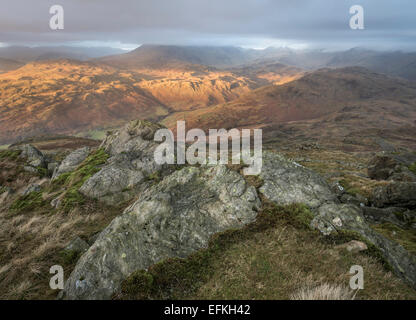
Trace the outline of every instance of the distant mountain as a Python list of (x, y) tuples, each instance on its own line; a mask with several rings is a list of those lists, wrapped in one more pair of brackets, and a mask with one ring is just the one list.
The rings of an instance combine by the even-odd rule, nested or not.
[(64, 134), (75, 133), (85, 130), (119, 125), (132, 118), (139, 117), (157, 120), (168, 113), (168, 109), (148, 92), (135, 84), (142, 79), (131, 73), (121, 73), (108, 66), (101, 66), (86, 62), (66, 60), (28, 63), (20, 69), (6, 73), (0, 74), (0, 143), (5, 143), (36, 135), (56, 133)]
[(124, 50), (107, 47), (73, 47), (67, 46), (45, 47), (36, 47), (14, 46), (10, 46), (8, 47), (0, 47), (0, 58), (11, 59), (21, 62), (25, 62), (45, 60), (56, 59), (64, 59), (87, 60), (93, 58), (123, 53)]
[(159, 120), (171, 113), (198, 109), (231, 101), (261, 86), (276, 82), (288, 81), (297, 74), (297, 69), (281, 65), (259, 68), (252, 68), (248, 71), (237, 69), (233, 71), (217, 69), (201, 71), (198, 64), (186, 71), (177, 71), (169, 69), (151, 69), (138, 71), (115, 68), (96, 60), (85, 62), (63, 59), (29, 63), (17, 70), (0, 74), (0, 143), (10, 142), (35, 135), (50, 134), (76, 134), (87, 131), (115, 127), (132, 118), (140, 118), (152, 120)]
[[(350, 67), (339, 69), (323, 69), (309, 73), (297, 80), (278, 86), (266, 86), (255, 90), (228, 103), (186, 112), (174, 113), (163, 120), (164, 124), (174, 129), (177, 120), (186, 120), (188, 128), (196, 127), (204, 129), (213, 128), (245, 128), (258, 127), (267, 128), (269, 138), (273, 138), (272, 132), (279, 132), (279, 126), (286, 128), (286, 135), (298, 122), (314, 123), (314, 130), (304, 128), (298, 133), (304, 137), (315, 138), (325, 136), (330, 139), (343, 138), (352, 132), (373, 129), (377, 131), (397, 129), (403, 127), (416, 128), (416, 84), (408, 81), (381, 75), (359, 67)], [(326, 130), (326, 123), (332, 123), (337, 132)], [(371, 135), (376, 136), (374, 130)], [(413, 139), (416, 144), (416, 135)]]
[(356, 48), (345, 51), (335, 52), (331, 52), (319, 50), (296, 50), (276, 48), (269, 48), (258, 53), (255, 61), (272, 62), (279, 62), (284, 64), (298, 67), (303, 69), (314, 70), (321, 68), (329, 67), (338, 68), (352, 66), (358, 66), (366, 68), (379, 73), (403, 77), (409, 80), (416, 80), (416, 53), (407, 53), (398, 51), (392, 52), (383, 52)]
[(299, 68), (299, 69), (314, 70), (327, 67), (337, 68), (351, 66), (361, 66), (376, 72), (402, 77), (411, 80), (416, 80), (416, 53), (392, 52), (384, 52), (368, 50), (357, 48), (345, 51), (331, 52), (320, 50), (295, 50), (288, 48), (267, 48), (263, 50), (246, 49), (234, 47), (224, 47), (152, 45), (144, 45), (128, 53), (102, 58), (98, 60), (114, 67), (141, 69), (164, 69), (168, 68), (179, 69), (196, 69), (198, 65), (201, 70), (211, 67), (225, 69), (255, 65), (274, 64), (278, 63)]
[(377, 72), (398, 76), (411, 80), (416, 81), (416, 53), (406, 53), (398, 51), (394, 52), (379, 52), (356, 49), (352, 49), (345, 52), (336, 53), (326, 65), (332, 67), (357, 66), (361, 66)]
[(0, 73), (5, 72), (12, 70), (14, 70), (24, 65), (25, 64), (14, 60), (8, 59), (0, 58)]
[(232, 67), (248, 63), (254, 59), (253, 50), (244, 49), (235, 47), (185, 46), (157, 45), (143, 45), (138, 48), (130, 52), (125, 54), (102, 58), (100, 61), (116, 67), (141, 69), (146, 68), (184, 68), (190, 65), (199, 65), (219, 68)]

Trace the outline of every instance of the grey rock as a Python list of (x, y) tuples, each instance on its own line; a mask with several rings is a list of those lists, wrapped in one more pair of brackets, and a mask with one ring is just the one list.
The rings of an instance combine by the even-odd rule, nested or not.
[(27, 195), (33, 192), (40, 192), (42, 189), (40, 185), (35, 183), (27, 186), (21, 193), (22, 197), (23, 196)]
[(63, 197), (63, 195), (59, 195), (59, 196), (55, 198), (52, 200), (51, 200), (50, 204), (52, 208), (56, 208), (55, 209), (59, 207), (62, 201)]
[(350, 252), (355, 252), (353, 253), (364, 251), (368, 249), (367, 245), (363, 242), (355, 240), (353, 240), (349, 242), (341, 245), (336, 246), (337, 249), (345, 249)]
[(38, 172), (36, 168), (31, 166), (25, 166), (23, 167), (24, 171), (36, 174)]
[(33, 145), (27, 144), (26, 145), (18, 146), (17, 149), (22, 151), (20, 155), (21, 158), (25, 158), (26, 159), (28, 164), (33, 167), (41, 167), (46, 168), (47, 164), (44, 156), (41, 151), (40, 151), (35, 147)]
[(369, 162), (368, 169), (368, 175), (371, 179), (380, 180), (402, 181), (405, 182), (416, 182), (416, 175), (409, 170), (408, 167), (411, 164), (407, 161), (413, 157), (409, 155), (404, 155), (400, 156), (395, 154), (381, 153), (373, 157)]
[(311, 208), (316, 208), (327, 202), (338, 202), (336, 195), (332, 192), (330, 187), (326, 181), (315, 172), (287, 159), (276, 153), (265, 151), (263, 154), (263, 164), (260, 176), (264, 182), (263, 186), (259, 190), (266, 198), (280, 205), (285, 205), (295, 203), (302, 203), (307, 205)]
[(55, 170), (53, 173), (52, 180), (53, 180), (60, 176), (61, 174), (73, 171), (87, 158), (90, 152), (90, 148), (88, 147), (84, 147), (74, 151), (67, 155), (63, 161), (61, 163)]
[(210, 238), (214, 234), (228, 229), (239, 228), (255, 220), (260, 201), (254, 187), (248, 185), (240, 174), (222, 166), (212, 167), (186, 167), (167, 176), (159, 183), (142, 192), (137, 201), (125, 210), (122, 215), (114, 219), (85, 254), (80, 259), (66, 283), (63, 295), (63, 299), (110, 299), (113, 293), (119, 289), (121, 282), (133, 272), (140, 269), (145, 269), (158, 262), (171, 257), (185, 257), (197, 250), (206, 247)]
[(341, 196), (345, 194), (345, 190), (339, 182), (340, 181), (335, 181), (329, 184), (332, 192), (334, 193), (339, 197), (337, 198), (343, 197)]
[(376, 187), (373, 191), (371, 202), (372, 200), (373, 205), (380, 208), (393, 206), (396, 207), (402, 207), (410, 209), (416, 209), (416, 182), (393, 182), (387, 185)]
[(75, 253), (79, 254), (83, 253), (87, 251), (89, 247), (88, 243), (78, 237), (77, 237), (71, 241), (65, 248), (63, 251), (69, 253)]
[(145, 181), (145, 177), (142, 171), (136, 170), (129, 161), (125, 161), (113, 159), (109, 164), (103, 167), (99, 172), (94, 175), (83, 184), (79, 191), (85, 196), (96, 199), (107, 204), (112, 205), (126, 201), (132, 198), (137, 192), (141, 182)]
[(341, 230), (353, 231), (359, 234), (365, 239), (379, 248), (381, 253), (385, 259), (393, 269), (395, 273), (416, 288), (416, 258), (407, 251), (400, 245), (388, 239), (377, 233), (366, 224), (361, 209), (353, 205), (343, 204), (325, 204), (318, 209), (317, 214), (311, 223), (311, 227), (318, 230), (325, 235), (334, 234)]
[(397, 208), (395, 207), (385, 208), (367, 207), (362, 207), (363, 213), (366, 219), (367, 220), (373, 223), (376, 222), (378, 223), (383, 222), (387, 222), (392, 223), (403, 228), (407, 223), (398, 219), (398, 214), (402, 214), (407, 210), (404, 208)]
[(47, 166), (48, 174), (49, 177), (52, 177), (53, 175), (53, 174), (59, 165), (57, 162), (49, 162)]
[(89, 179), (84, 184), (80, 189), (81, 193), (88, 197), (93, 198), (110, 205), (114, 205), (132, 199), (139, 191), (148, 186), (147, 179), (149, 176), (157, 174), (162, 177), (169, 172), (165, 166), (158, 165), (154, 160), (154, 152), (159, 143), (152, 141), (155, 131), (163, 127), (146, 121), (135, 120), (130, 122), (121, 129), (118, 130), (106, 137), (101, 146), (111, 157), (103, 168)]
[(154, 145), (153, 139), (156, 131), (164, 127), (158, 124), (143, 120), (134, 120), (125, 125), (122, 129), (114, 132), (107, 136), (100, 146), (102, 148), (111, 155), (114, 155), (122, 153), (138, 153), (140, 154)]

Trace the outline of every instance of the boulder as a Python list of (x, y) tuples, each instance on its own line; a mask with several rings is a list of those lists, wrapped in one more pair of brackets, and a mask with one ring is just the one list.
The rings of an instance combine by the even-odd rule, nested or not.
[(405, 208), (401, 208), (393, 207), (385, 208), (367, 207), (362, 207), (365, 218), (369, 221), (373, 223), (378, 223), (389, 222), (401, 227), (405, 227), (406, 223), (405, 219), (400, 219), (397, 217), (404, 217)]
[(337, 197), (331, 190), (331, 188), (325, 180), (315, 172), (285, 158), (277, 153), (267, 151), (263, 153), (263, 164), (260, 178), (265, 182), (259, 190), (266, 198), (279, 205), (286, 205), (294, 203), (302, 203), (307, 205), (311, 208), (317, 208), (325, 203), (332, 202), (338, 202)]
[(72, 253), (81, 254), (87, 251), (89, 247), (88, 243), (80, 238), (78, 237), (77, 237), (71, 241), (65, 248), (63, 251), (66, 253)]
[(211, 167), (186, 167), (167, 176), (159, 183), (147, 189), (140, 194), (137, 201), (127, 208), (122, 215), (114, 219), (111, 223), (98, 237), (86, 253), (81, 257), (66, 283), (62, 298), (67, 299), (110, 299), (119, 288), (122, 281), (135, 271), (146, 268), (165, 259), (175, 257), (185, 257), (199, 249), (207, 247), (210, 237), (214, 234), (229, 229), (240, 228), (255, 220), (260, 205), (260, 201), (255, 188), (247, 184), (242, 176), (224, 166), (219, 165)]
[(33, 192), (40, 192), (42, 189), (40, 185), (36, 183), (35, 183), (28, 185), (21, 193), (22, 197), (29, 194)]
[(73, 171), (87, 158), (90, 152), (90, 148), (88, 147), (83, 147), (72, 152), (68, 155), (65, 158), (58, 167), (54, 170), (52, 178), (52, 180), (55, 179), (61, 175), (61, 174)]
[(145, 151), (148, 153), (157, 145), (153, 140), (155, 134), (158, 129), (166, 128), (161, 125), (144, 120), (134, 120), (126, 124), (123, 128), (108, 135), (102, 143), (100, 147), (102, 148), (111, 155), (116, 155), (122, 153), (136, 153), (140, 154)]
[(136, 169), (129, 160), (127, 155), (121, 155), (111, 158), (108, 164), (104, 166), (101, 170), (86, 181), (81, 187), (79, 191), (84, 195), (90, 198), (96, 199), (109, 205), (113, 205), (124, 202), (132, 198), (138, 191), (141, 186), (140, 183), (144, 184), (145, 176), (142, 171)]
[(395, 273), (414, 287), (416, 287), (416, 258), (400, 245), (382, 236), (369, 227), (365, 222), (364, 217), (359, 207), (353, 205), (343, 204), (326, 204), (317, 209), (317, 214), (311, 223), (311, 227), (318, 230), (325, 235), (337, 234), (340, 231), (352, 231), (356, 233), (380, 250), (380, 252), (388, 264), (391, 266)]
[(371, 202), (372, 202), (374, 206), (381, 208), (386, 207), (401, 207), (411, 209), (416, 209), (416, 182), (393, 182), (387, 185), (377, 187), (373, 190)]
[(55, 171), (59, 165), (57, 162), (51, 162), (47, 164), (48, 175), (49, 177), (53, 177), (53, 175)]
[(372, 158), (369, 162), (367, 171), (368, 175), (371, 179), (380, 180), (386, 180), (395, 172), (395, 168), (400, 165), (392, 156), (384, 155), (377, 155)]
[(353, 240), (349, 242), (341, 245), (339, 245), (335, 248), (340, 249), (346, 249), (347, 251), (355, 253), (367, 250), (368, 249), (367, 245), (363, 242), (357, 240)]
[(84, 183), (80, 190), (81, 193), (88, 197), (96, 199), (109, 205), (114, 205), (131, 199), (140, 191), (149, 185), (148, 180), (152, 177), (156, 176), (161, 178), (167, 173), (173, 170), (172, 166), (168, 167), (159, 165), (154, 161), (154, 152), (159, 143), (152, 141), (156, 130), (164, 127), (147, 121), (136, 120), (128, 123), (122, 128), (107, 136), (101, 146), (111, 156), (104, 167)]
[(379, 154), (373, 157), (369, 162), (367, 171), (368, 175), (371, 179), (380, 180), (402, 181), (405, 182), (416, 182), (416, 175), (409, 170), (408, 166), (410, 165), (409, 161), (414, 158), (411, 157), (413, 156), (389, 154), (383, 153), (384, 154)]
[(44, 156), (41, 151), (40, 151), (35, 147), (34, 146), (29, 144), (26, 144), (21, 146), (15, 147), (18, 148), (16, 149), (21, 150), (20, 158), (25, 158), (28, 164), (33, 167), (40, 167), (45, 168), (47, 167), (47, 163)]

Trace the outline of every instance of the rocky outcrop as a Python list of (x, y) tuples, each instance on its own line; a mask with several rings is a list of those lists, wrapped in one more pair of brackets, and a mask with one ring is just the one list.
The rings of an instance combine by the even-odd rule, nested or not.
[(373, 191), (372, 199), (372, 203), (377, 207), (381, 208), (386, 207), (401, 207), (411, 209), (416, 209), (416, 182), (393, 182), (387, 185), (376, 187)]
[(383, 153), (375, 156), (369, 161), (368, 170), (368, 175), (371, 179), (380, 180), (387, 180), (409, 182), (416, 182), (416, 175), (409, 170), (409, 166), (412, 164), (411, 160), (416, 161), (416, 155), (408, 154), (399, 155), (393, 154), (389, 154)]
[(368, 207), (362, 207), (363, 213), (367, 221), (375, 223), (382, 223), (386, 222), (394, 224), (401, 227), (405, 227), (407, 222), (398, 218), (404, 216), (404, 212), (408, 209), (395, 207), (384, 208)]
[(63, 253), (67, 255), (76, 255), (81, 254), (87, 251), (89, 247), (88, 243), (85, 241), (78, 237), (77, 237), (74, 239), (64, 248)]
[(255, 220), (260, 202), (255, 188), (247, 184), (242, 176), (224, 166), (212, 167), (186, 167), (169, 175), (160, 182), (141, 193), (137, 201), (129, 207), (102, 232), (89, 250), (83, 255), (66, 283), (63, 298), (70, 299), (109, 299), (128, 275), (139, 269), (146, 269), (151, 265), (170, 257), (185, 257), (196, 250), (207, 246), (210, 237), (214, 234), (228, 229), (239, 228)]
[(162, 166), (157, 164), (154, 160), (154, 151), (159, 144), (153, 141), (154, 134), (159, 129), (164, 127), (147, 121), (136, 120), (128, 123), (121, 129), (107, 136), (101, 146), (111, 157), (102, 169), (84, 183), (80, 190), (81, 193), (88, 197), (93, 198), (110, 205), (114, 205), (132, 199), (138, 192), (148, 186), (147, 180), (156, 177), (163, 177), (165, 173)]
[(325, 203), (332, 202), (338, 202), (336, 195), (332, 192), (330, 187), (324, 179), (315, 172), (285, 158), (277, 153), (269, 152), (263, 152), (263, 164), (260, 178), (265, 182), (259, 190), (268, 200), (280, 205), (285, 205), (293, 203), (302, 203), (307, 205), (311, 208), (317, 208)]
[[(346, 194), (340, 189), (336, 194), (332, 191), (330, 186), (316, 173), (296, 163), (290, 161), (278, 154), (264, 151), (262, 171), (260, 175), (264, 183), (259, 190), (267, 199), (279, 205), (284, 205), (294, 203), (302, 203), (308, 205), (316, 216), (311, 223), (311, 227), (318, 230), (325, 235), (330, 235), (340, 230), (347, 230), (356, 232), (365, 239), (379, 248), (385, 258), (398, 275), (416, 287), (416, 261), (403, 247), (387, 239), (373, 231), (366, 222), (362, 209), (363, 203), (357, 198), (356, 204), (340, 204), (337, 197), (337, 193), (341, 198)], [(388, 195), (390, 203), (394, 204), (399, 203), (409, 198), (411, 193), (416, 196), (416, 192), (412, 193), (408, 187), (401, 186), (407, 190), (402, 192), (397, 191), (393, 192), (394, 197), (390, 192), (382, 193)]]
[(353, 253), (364, 251), (368, 249), (367, 245), (363, 242), (355, 240), (353, 240), (349, 242), (341, 245), (336, 246), (337, 249), (344, 249), (350, 252), (354, 252)]
[(318, 209), (317, 214), (311, 223), (311, 227), (318, 230), (325, 235), (335, 234), (339, 231), (352, 231), (358, 234), (378, 248), (385, 259), (393, 269), (395, 273), (412, 285), (414, 287), (416, 287), (416, 259), (400, 245), (387, 239), (370, 228), (366, 222), (360, 208), (354, 205), (340, 204), (325, 204)]
[(65, 158), (60, 164), (54, 171), (53, 174), (52, 179), (55, 179), (61, 175), (61, 174), (70, 172), (75, 170), (88, 156), (90, 152), (90, 148), (88, 147), (83, 147), (72, 152), (67, 156)]
[[(145, 122), (135, 121), (107, 137), (101, 147), (111, 156), (101, 170), (85, 182), (79, 191), (85, 195), (110, 204), (130, 200), (134, 197), (136, 201), (131, 205), (91, 242), (92, 246), (83, 254), (66, 283), (62, 298), (69, 299), (109, 299), (119, 289), (121, 282), (134, 272), (171, 257), (185, 257), (198, 249), (206, 247), (211, 236), (227, 229), (240, 228), (254, 220), (261, 205), (256, 189), (248, 184), (240, 174), (222, 165), (193, 167), (186, 166), (179, 170), (170, 170), (155, 163), (152, 155), (157, 144), (151, 140), (159, 126), (149, 125)], [(315, 216), (310, 225), (325, 235), (329, 235), (343, 231), (351, 231), (377, 247), (396, 273), (411, 284), (416, 287), (416, 264), (414, 258), (402, 247), (378, 234), (367, 224), (361, 207), (350, 204), (341, 204), (329, 185), (316, 173), (273, 152), (264, 152), (262, 171), (258, 178), (263, 182), (258, 191), (269, 201), (279, 205), (298, 203), (307, 204)]]
[(25, 158), (29, 166), (34, 167), (34, 168), (39, 167), (46, 168), (47, 166), (47, 162), (42, 152), (32, 145), (28, 144), (26, 144), (21, 146), (15, 147), (16, 149), (21, 150), (21, 154), (20, 155), (21, 158)]

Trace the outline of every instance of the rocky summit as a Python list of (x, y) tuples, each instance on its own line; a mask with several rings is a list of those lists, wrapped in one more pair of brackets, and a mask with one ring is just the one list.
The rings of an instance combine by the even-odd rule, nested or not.
[[(385, 154), (377, 155), (367, 163), (372, 188), (368, 197), (352, 189), (346, 181), (332, 180), (305, 165), (305, 159), (294, 159), (273, 150), (263, 150), (262, 171), (258, 176), (243, 176), (244, 165), (227, 164), (207, 165), (160, 165), (154, 161), (154, 152), (160, 143), (153, 140), (156, 131), (165, 127), (148, 121), (134, 120), (108, 134), (99, 147), (83, 146), (61, 153), (44, 153), (32, 144), (20, 144), (0, 153), (0, 161), (7, 170), (0, 175), (0, 205), (16, 216), (23, 217), (33, 211), (40, 212), (19, 229), (31, 228), (44, 218), (46, 226), (55, 223), (54, 227), (38, 229), (39, 236), (57, 227), (60, 232), (48, 235), (51, 241), (62, 234), (59, 243), (55, 244), (56, 260), (72, 272), (66, 274), (64, 289), (58, 295), (59, 299), (110, 299), (126, 296), (126, 285), (133, 282), (135, 290), (146, 287), (142, 280), (134, 278), (142, 271), (150, 281), (160, 281), (153, 273), (156, 266), (175, 265), (178, 258), (185, 264), (204, 252), (210, 252), (222, 246), (211, 242), (219, 236), (258, 231), (263, 237), (277, 222), (286, 220), (301, 229), (291, 229), (298, 237), (307, 232), (317, 248), (325, 244), (331, 248), (328, 254), (334, 259), (341, 254), (346, 255), (343, 260), (371, 255), (384, 266), (410, 287), (416, 288), (416, 262), (411, 240), (415, 227), (415, 182), (408, 180), (414, 170), (411, 164), (400, 159), (413, 159), (412, 156), (392, 157)], [(280, 240), (288, 226), (284, 224), (278, 232), (257, 249), (286, 245)], [(283, 261), (300, 250), (299, 243), (289, 243), (291, 253), (282, 255)], [(250, 266), (258, 260), (252, 256), (246, 263)], [(232, 247), (240, 245), (238, 241), (234, 241)], [(248, 246), (237, 255), (243, 255)], [(254, 233), (253, 240), (261, 237)], [(333, 260), (334, 268), (339, 260)]]
[[(299, 203), (306, 205), (312, 214), (309, 227), (320, 231), (325, 237), (340, 233), (351, 232), (357, 240), (362, 240), (377, 249), (397, 275), (412, 285), (416, 285), (416, 265), (414, 257), (401, 246), (375, 232), (367, 223), (361, 206), (341, 203), (339, 197), (319, 174), (274, 152), (266, 151), (263, 155), (263, 170), (257, 178), (262, 184), (257, 190), (238, 172), (224, 165), (206, 166), (185, 166), (170, 169), (157, 165), (153, 160), (153, 152), (157, 144), (151, 140), (159, 126), (144, 121), (132, 121), (118, 131), (109, 134), (100, 147), (110, 155), (103, 167), (83, 183), (79, 190), (84, 195), (109, 204), (122, 202), (131, 203), (97, 237), (91, 247), (81, 256), (59, 297), (66, 299), (109, 299), (120, 290), (122, 282), (137, 270), (145, 270), (157, 263), (170, 258), (185, 258), (194, 252), (207, 247), (210, 239), (214, 234), (232, 229), (239, 229), (255, 221), (264, 200), (281, 206)], [(57, 171), (63, 166), (70, 166), (70, 159), (77, 159), (82, 152), (77, 150), (63, 161)]]

